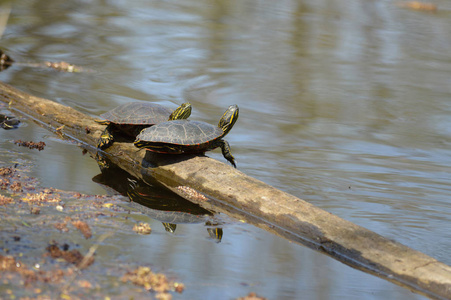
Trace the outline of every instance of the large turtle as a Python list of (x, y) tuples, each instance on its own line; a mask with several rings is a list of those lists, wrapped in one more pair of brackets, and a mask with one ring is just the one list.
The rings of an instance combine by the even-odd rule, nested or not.
[(237, 105), (231, 105), (225, 112), (219, 122), (218, 127), (204, 122), (184, 120), (179, 120), (168, 122), (164, 122), (143, 130), (137, 137), (134, 145), (139, 148), (144, 148), (150, 151), (161, 153), (175, 154), (188, 153), (200, 153), (220, 147), (225, 158), (236, 168), (234, 158), (230, 152), (230, 147), (227, 141), (222, 139), (231, 129), (237, 120), (239, 113), (239, 109)]
[(118, 131), (134, 139), (138, 133), (145, 128), (162, 122), (180, 119), (185, 119), (189, 117), (191, 113), (191, 103), (185, 103), (180, 106), (173, 112), (167, 108), (158, 104), (146, 102), (131, 102), (119, 106), (108, 112), (101, 115), (102, 120), (96, 120), (96, 122), (107, 126), (101, 135), (98, 144), (98, 148), (105, 149), (112, 145), (114, 141), (113, 131)]

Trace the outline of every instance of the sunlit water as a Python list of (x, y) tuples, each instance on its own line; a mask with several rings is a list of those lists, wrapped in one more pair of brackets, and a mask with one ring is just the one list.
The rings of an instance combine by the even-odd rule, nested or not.
[[(72, 74), (34, 68), (14, 66), (0, 74), (0, 79), (27, 92), (69, 105), (87, 114), (98, 115), (120, 104), (135, 100), (155, 101), (172, 108), (187, 100), (193, 104), (192, 118), (216, 124), (228, 104), (239, 104), (241, 117), (227, 137), (240, 170), (339, 216), (450, 264), (451, 234), (449, 229), (451, 210), (451, 4), (445, 1), (437, 1), (439, 9), (436, 13), (418, 12), (400, 8), (390, 1), (179, 1), (98, 1), (22, 1), (15, 1), (0, 46), (17, 61), (65, 61), (88, 68), (95, 72)], [(232, 222), (224, 227), (224, 239), (219, 245), (209, 240), (203, 224), (181, 226), (175, 236), (166, 234), (161, 224), (155, 221), (156, 233), (148, 237), (118, 237), (110, 244), (125, 246), (112, 252), (175, 273), (190, 288), (182, 295), (188, 299), (231, 299), (253, 291), (271, 299), (352, 299), (413, 299), (421, 297), (385, 281), (352, 269), (329, 258), (245, 224)], [(96, 163), (75, 146), (62, 141), (31, 122), (18, 130), (1, 132), (3, 152), (18, 151), (13, 160), (29, 161), (33, 166), (32, 172), (46, 186), (92, 193), (105, 193), (91, 178), (99, 173)], [(42, 152), (19, 149), (10, 142), (15, 138), (46, 142), (49, 146)], [(225, 162), (219, 151), (207, 154)]]

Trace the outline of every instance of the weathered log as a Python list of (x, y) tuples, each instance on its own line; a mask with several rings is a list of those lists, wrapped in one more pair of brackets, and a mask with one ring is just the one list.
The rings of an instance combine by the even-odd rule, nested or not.
[[(318, 208), (302, 200), (248, 176), (226, 164), (201, 155), (174, 155), (152, 154), (147, 151), (138, 151), (132, 144), (117, 142), (105, 151), (111, 161), (133, 175), (146, 180), (150, 175), (181, 196), (200, 205), (205, 208), (226, 213), (231, 216), (250, 223), (291, 240), (315, 249), (353, 267), (375, 275), (432, 298), (443, 299), (451, 299), (451, 267), (435, 259), (401, 244), (383, 237), (375, 233)], [(25, 115), (62, 136), (77, 141), (82, 146), (95, 153), (95, 146), (104, 126), (95, 123), (93, 118), (68, 107), (49, 100), (32, 96), (0, 82), (0, 98), (3, 102), (10, 103), (10, 108), (20, 114)]]

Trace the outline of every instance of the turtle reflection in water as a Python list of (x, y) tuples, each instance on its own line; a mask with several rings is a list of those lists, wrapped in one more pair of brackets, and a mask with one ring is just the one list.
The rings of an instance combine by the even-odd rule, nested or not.
[[(164, 227), (167, 232), (174, 233), (178, 224), (199, 223), (205, 222), (210, 238), (217, 242), (221, 241), (223, 233), (222, 228), (218, 227), (218, 223), (214, 217), (214, 213), (186, 200), (156, 183), (149, 185), (131, 175), (122, 169), (113, 164), (104, 156), (98, 163), (102, 173), (95, 176), (92, 180), (101, 185), (107, 190), (110, 195), (119, 194), (130, 197), (130, 206), (154, 219), (162, 222)], [(109, 166), (105, 169), (105, 163)]]
[(172, 199), (165, 197), (161, 198), (157, 197), (153, 191), (147, 186), (140, 186), (136, 180), (129, 179), (129, 189), (127, 194), (130, 199), (132, 204), (136, 203), (140, 205), (139, 209), (135, 204), (133, 206), (144, 212), (154, 219), (161, 221), (164, 227), (167, 232), (174, 233), (178, 224), (184, 224), (205, 222), (210, 237), (217, 242), (220, 242), (222, 238), (223, 232), (222, 228), (216, 227), (212, 219), (213, 213), (201, 207), (182, 198), (176, 199)]
[(133, 139), (145, 128), (163, 122), (182, 119), (187, 119), (191, 113), (191, 103), (184, 103), (175, 110), (173, 111), (159, 104), (146, 102), (131, 102), (119, 106), (108, 112), (101, 115), (102, 120), (96, 120), (96, 122), (107, 126), (100, 137), (97, 147), (101, 149), (105, 149), (111, 146), (114, 141), (114, 137), (113, 133), (117, 132)]
[(4, 129), (10, 129), (17, 128), (20, 122), (20, 120), (15, 117), (11, 116), (3, 115), (5, 114), (0, 114), (0, 127)]

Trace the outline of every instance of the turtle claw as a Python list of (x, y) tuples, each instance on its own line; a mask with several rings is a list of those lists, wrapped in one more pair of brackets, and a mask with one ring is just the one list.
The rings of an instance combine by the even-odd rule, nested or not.
[(235, 163), (234, 158), (231, 154), (229, 159), (229, 157), (224, 157), (234, 166), (232, 167), (236, 168), (236, 164)]

